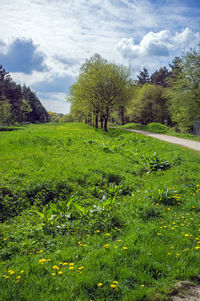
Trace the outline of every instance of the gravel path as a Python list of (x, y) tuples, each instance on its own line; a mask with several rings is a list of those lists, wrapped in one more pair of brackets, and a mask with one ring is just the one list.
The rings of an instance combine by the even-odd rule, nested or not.
[(197, 151), (200, 151), (200, 142), (198, 141), (191, 140), (187, 139), (181, 138), (176, 137), (163, 134), (153, 133), (143, 131), (139, 130), (125, 129), (123, 130), (126, 130), (137, 133), (142, 134), (155, 138), (171, 143), (183, 146)]

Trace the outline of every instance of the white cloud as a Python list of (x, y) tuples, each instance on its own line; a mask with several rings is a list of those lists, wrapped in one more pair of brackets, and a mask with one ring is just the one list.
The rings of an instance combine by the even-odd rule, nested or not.
[(200, 39), (200, 32), (192, 32), (192, 29), (186, 28), (181, 32), (177, 32), (173, 35), (169, 30), (164, 30), (156, 33), (152, 32), (146, 33), (138, 44), (135, 43), (133, 38), (123, 38), (117, 43), (116, 48), (123, 58), (130, 62), (134, 62), (137, 65), (141, 65), (150, 66), (150, 68), (155, 67), (155, 63), (152, 63), (156, 61), (162, 63), (169, 62), (172, 57), (178, 54), (180, 55), (182, 50), (189, 50), (189, 49), (197, 46)]
[(62, 113), (66, 114), (70, 112), (70, 104), (66, 102), (66, 94), (64, 93), (37, 93), (37, 95), (39, 98), (41, 102), (48, 112), (49, 111), (50, 111), (58, 113)]
[[(167, 61), (173, 53), (180, 54), (180, 50), (188, 45), (193, 46), (199, 37), (199, 33), (195, 33), (199, 28), (199, 17), (194, 17), (194, 10), (183, 4), (181, 0), (166, 0), (162, 1), (140, 0), (12, 0), (12, 4), (9, 0), (0, 0), (1, 4), (1, 13), (4, 17), (0, 19), (0, 34), (2, 42), (1, 47), (12, 44), (17, 38), (22, 38), (33, 41), (34, 45), (38, 45), (37, 49), (45, 54), (45, 64), (49, 67), (49, 72), (38, 72), (34, 71), (31, 75), (26, 75), (22, 73), (12, 73), (13, 80), (29, 85), (47, 80), (49, 82), (56, 76), (62, 80), (65, 77), (70, 76), (74, 78), (77, 74), (81, 63), (87, 58), (96, 53), (97, 53), (109, 60), (119, 63), (127, 64), (133, 61), (135, 69), (141, 68), (146, 65), (153, 69), (160, 67), (160, 64)], [(48, 94), (45, 95), (57, 104), (55, 98)], [(191, 29), (180, 30), (188, 25), (189, 23)]]

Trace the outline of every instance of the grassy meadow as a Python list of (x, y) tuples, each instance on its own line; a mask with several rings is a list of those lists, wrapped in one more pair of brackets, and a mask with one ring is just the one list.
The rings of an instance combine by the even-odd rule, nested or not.
[(117, 300), (169, 300), (174, 284), (181, 280), (188, 279), (196, 283), (200, 272), (200, 153), (141, 135), (111, 128), (108, 133), (77, 123), (51, 124), (31, 125), (0, 133), (0, 300), (24, 301)]

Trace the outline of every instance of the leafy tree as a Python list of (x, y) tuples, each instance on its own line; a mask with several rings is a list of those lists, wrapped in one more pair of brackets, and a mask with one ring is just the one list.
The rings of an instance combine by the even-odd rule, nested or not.
[(99, 114), (104, 123), (104, 130), (107, 131), (107, 124), (110, 114), (115, 107), (123, 105), (130, 97), (131, 78), (131, 74), (130, 69), (125, 67), (110, 63), (106, 60), (102, 58), (97, 54), (94, 55), (82, 65), (79, 76), (77, 80), (72, 86), (70, 90), (70, 100), (72, 104), (72, 108), (77, 107), (85, 116), (89, 117), (89, 122), (92, 123), (95, 115), (95, 126), (98, 127)]
[(12, 117), (11, 110), (11, 106), (8, 100), (4, 97), (3, 96), (0, 100), (0, 125), (3, 126), (8, 125), (11, 121), (11, 115)]
[(197, 50), (192, 50), (184, 55), (181, 60), (177, 61), (177, 66), (173, 69), (171, 78), (169, 81), (170, 88), (166, 92), (166, 96), (168, 97), (170, 106), (170, 110), (172, 117), (173, 122), (177, 125), (178, 129), (182, 131), (189, 131), (192, 129), (193, 123), (195, 119), (200, 119), (200, 48)]
[(21, 103), (22, 101), (21, 109), (20, 107), (22, 114), (24, 123), (25, 122), (27, 121), (27, 113), (28, 115), (31, 111), (32, 113), (32, 109), (30, 105), (28, 100), (24, 99), (22, 99)]
[(131, 105), (128, 110), (129, 112), (130, 119), (135, 122), (138, 122), (143, 124), (147, 124), (153, 122), (158, 122), (163, 123), (166, 119), (169, 123), (170, 118), (167, 106), (166, 99), (163, 95), (164, 91), (164, 88), (160, 86), (157, 86), (149, 84), (147, 85), (143, 85), (141, 88), (140, 86), (136, 87)]
[(138, 77), (138, 83), (142, 85), (147, 84), (151, 83), (150, 82), (150, 79), (148, 71), (145, 67), (143, 67), (143, 71), (141, 71), (137, 77)]

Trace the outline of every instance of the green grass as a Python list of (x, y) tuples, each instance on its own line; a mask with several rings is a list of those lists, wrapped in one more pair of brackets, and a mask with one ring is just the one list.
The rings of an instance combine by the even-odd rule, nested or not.
[(178, 280), (189, 279), (194, 281), (199, 274), (200, 258), (200, 153), (137, 134), (110, 128), (108, 134), (82, 124), (70, 123), (64, 124), (29, 125), (17, 131), (0, 132), (0, 247), (0, 299), (5, 301), (10, 300), (57, 300), (169, 300), (170, 289)]
[(121, 128), (125, 128), (130, 129), (141, 130), (149, 132), (165, 134), (182, 138), (183, 138), (200, 141), (200, 137), (194, 135), (189, 133), (182, 133), (176, 132), (174, 128), (168, 126), (160, 123), (150, 123), (146, 125), (144, 125), (137, 123), (128, 123), (119, 127)]

